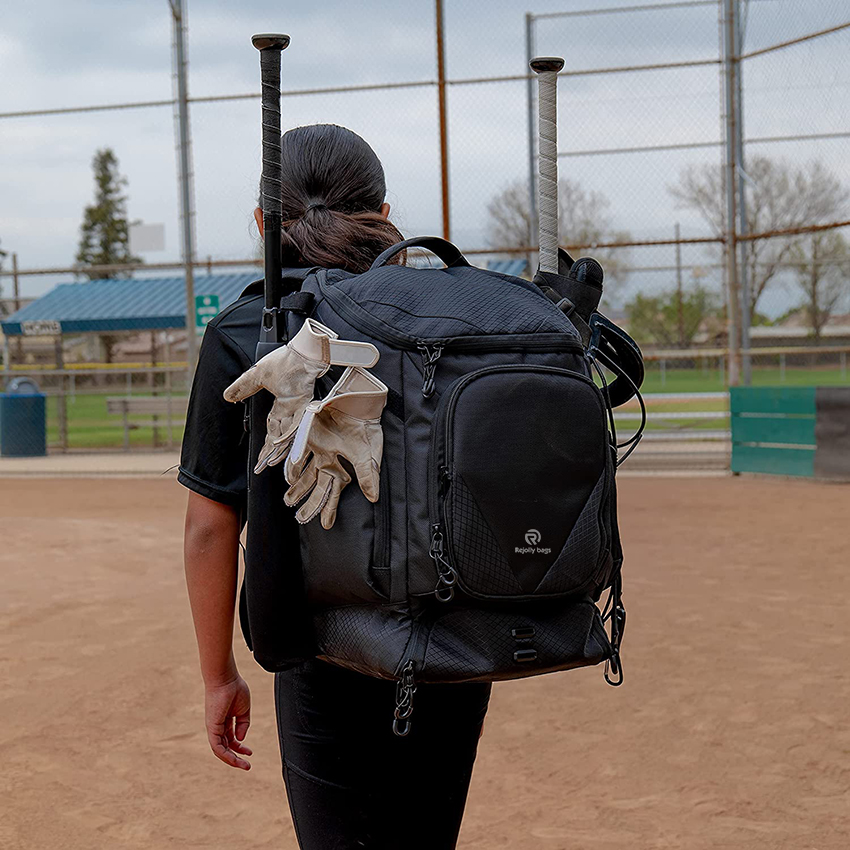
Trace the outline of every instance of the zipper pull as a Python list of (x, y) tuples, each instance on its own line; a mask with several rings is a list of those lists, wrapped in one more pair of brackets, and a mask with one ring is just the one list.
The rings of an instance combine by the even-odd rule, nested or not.
[(429, 553), (434, 561), (438, 574), (438, 581), (433, 593), (440, 602), (451, 602), (454, 596), (454, 587), (458, 579), (458, 575), (456, 571), (446, 558), (444, 552), (444, 539), (439, 523), (432, 526), (432, 535)]
[(626, 619), (626, 612), (622, 602), (622, 577), (618, 575), (612, 586), (611, 610), (608, 616), (611, 622), (611, 636), (612, 656), (605, 662), (604, 677), (608, 684), (617, 687), (623, 683), (623, 669), (620, 654), (620, 647), (622, 642)]
[(413, 711), (413, 697), (416, 691), (416, 687), (414, 679), (414, 665), (411, 659), (402, 670), (402, 675), (396, 686), (396, 705), (394, 713), (393, 730), (394, 734), (399, 737), (404, 737), (409, 734), (411, 726), (411, 718)]
[(422, 357), (423, 371), (423, 378), (422, 393), (424, 398), (430, 398), (433, 394), (435, 390), (435, 378), (436, 364), (440, 357), (444, 346), (443, 344), (433, 344), (435, 345), (419, 344), (418, 348)]
[(445, 465), (441, 465), (438, 469), (440, 493), (444, 493), (450, 485), (453, 479), (453, 475), (451, 469)]

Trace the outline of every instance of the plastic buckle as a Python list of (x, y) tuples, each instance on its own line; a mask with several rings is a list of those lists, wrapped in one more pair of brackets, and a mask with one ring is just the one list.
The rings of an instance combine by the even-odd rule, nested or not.
[(563, 312), (565, 316), (571, 316), (575, 311), (575, 305), (568, 297), (563, 297), (556, 303), (556, 307)]

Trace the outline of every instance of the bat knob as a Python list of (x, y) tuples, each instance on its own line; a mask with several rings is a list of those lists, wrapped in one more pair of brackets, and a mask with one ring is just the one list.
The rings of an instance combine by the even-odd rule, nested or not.
[(538, 74), (545, 72), (559, 72), (563, 69), (565, 62), (564, 58), (556, 57), (536, 57), (530, 61), (529, 65), (534, 72)]
[(253, 35), (251, 40), (254, 47), (261, 51), (270, 49), (281, 50), (285, 49), (290, 44), (290, 36), (285, 34), (278, 34), (265, 33)]

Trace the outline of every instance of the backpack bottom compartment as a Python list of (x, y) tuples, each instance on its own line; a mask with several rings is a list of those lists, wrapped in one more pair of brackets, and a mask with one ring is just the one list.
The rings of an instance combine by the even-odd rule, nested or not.
[(358, 606), (327, 609), (317, 614), (318, 633), (322, 636), (319, 658), (359, 672), (388, 679), (398, 679), (402, 668), (412, 661), (416, 682), (450, 683), (489, 682), (514, 679), (598, 664), (611, 657), (612, 649), (597, 606), (589, 598), (566, 603), (536, 603), (520, 607), (514, 603), (507, 608), (493, 607), (429, 606), (414, 619), (401, 608)]

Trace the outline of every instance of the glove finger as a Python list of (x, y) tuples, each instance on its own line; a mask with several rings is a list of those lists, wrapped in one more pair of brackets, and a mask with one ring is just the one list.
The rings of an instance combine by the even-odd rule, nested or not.
[(355, 471), (360, 488), (366, 498), (371, 502), (376, 503), (379, 497), (380, 474), (380, 470), (372, 457), (368, 460), (354, 465)]
[(326, 501), (321, 510), (321, 523), (324, 529), (330, 529), (334, 524), (341, 492), (350, 481), (350, 477), (346, 476), (347, 480), (334, 476), (331, 489)]
[(274, 451), (276, 447), (273, 435), (268, 433), (258, 456), (258, 460), (254, 470), (255, 475), (261, 473), (268, 465), (268, 458)]
[(312, 457), (308, 449), (308, 453), (303, 455), (300, 460), (296, 462), (292, 461), (292, 456), (288, 454), (286, 463), (284, 467), (284, 476), (287, 483), (294, 484), (300, 478), (307, 463)]
[(245, 372), (224, 390), (224, 399), (230, 402), (237, 402), (242, 401), (256, 394), (262, 387), (262, 379), (256, 367), (257, 366), (253, 366)]
[(284, 496), (284, 503), (290, 507), (295, 505), (303, 499), (313, 489), (317, 482), (318, 472), (316, 464), (311, 461), (296, 480), (295, 478)]
[(278, 437), (273, 442), (274, 446), (273, 450), (269, 455), (266, 461), (266, 466), (274, 466), (285, 460), (289, 453), (294, 439), (294, 431), (287, 437)]
[(325, 470), (320, 470), (317, 475), (316, 484), (309, 497), (296, 514), (297, 520), (303, 524), (308, 522), (315, 518), (324, 507), (331, 493), (334, 483), (334, 476)]

